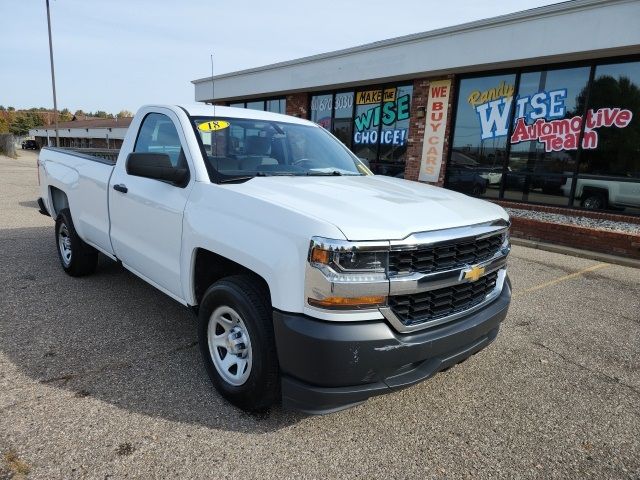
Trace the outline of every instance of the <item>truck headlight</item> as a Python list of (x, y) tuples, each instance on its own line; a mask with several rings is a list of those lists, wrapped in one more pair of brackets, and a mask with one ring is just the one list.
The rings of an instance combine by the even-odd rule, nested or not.
[(306, 292), (308, 305), (326, 309), (358, 309), (375, 308), (386, 304), (388, 289), (387, 268), (388, 270), (389, 242), (352, 242), (314, 237), (309, 248)]

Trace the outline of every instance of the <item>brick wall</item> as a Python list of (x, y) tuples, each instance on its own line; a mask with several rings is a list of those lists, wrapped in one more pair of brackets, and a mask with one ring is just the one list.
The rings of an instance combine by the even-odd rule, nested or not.
[(511, 234), (514, 237), (550, 243), (581, 249), (636, 259), (640, 259), (640, 235), (603, 230), (593, 229), (575, 225), (553, 223), (524, 218), (512, 217)]
[[(413, 85), (413, 92), (411, 106), (411, 113), (407, 146), (407, 152), (405, 174), (406, 179), (417, 181), (422, 157), (422, 153), (424, 134), (426, 119), (426, 110), (429, 85), (431, 81), (442, 80), (447, 79), (451, 80), (451, 87), (449, 95), (449, 101), (447, 109), (447, 123), (445, 133), (445, 138), (443, 148), (443, 157), (438, 182), (433, 184), (443, 187), (446, 170), (446, 162), (449, 152), (449, 140), (452, 124), (454, 94), (455, 92), (455, 79), (453, 75), (449, 75), (442, 77), (415, 79)], [(421, 118), (417, 118), (417, 113), (419, 109), (425, 109), (425, 116)]]
[(308, 110), (309, 106), (309, 93), (296, 93), (294, 94), (290, 94), (286, 96), (286, 114), (289, 115), (305, 119), (309, 118), (309, 114)]

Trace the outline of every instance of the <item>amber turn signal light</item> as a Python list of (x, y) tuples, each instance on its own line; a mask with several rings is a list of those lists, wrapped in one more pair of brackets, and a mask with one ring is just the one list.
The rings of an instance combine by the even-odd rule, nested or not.
[(315, 246), (311, 251), (310, 260), (311, 263), (317, 263), (321, 264), (328, 265), (330, 261), (330, 252), (327, 250), (323, 250)]
[(362, 296), (360, 297), (328, 297), (321, 300), (309, 298), (308, 303), (313, 306), (328, 309), (343, 309), (366, 308), (381, 306), (386, 304), (386, 296)]

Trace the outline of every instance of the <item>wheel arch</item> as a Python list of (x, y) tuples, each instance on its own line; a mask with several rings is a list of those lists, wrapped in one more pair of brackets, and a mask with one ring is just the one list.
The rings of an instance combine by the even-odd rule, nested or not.
[(56, 218), (60, 211), (66, 208), (69, 208), (69, 202), (67, 194), (62, 190), (54, 186), (49, 186), (49, 193), (51, 201), (51, 205), (53, 210), (52, 218)]
[(198, 247), (192, 252), (192, 262), (190, 280), (191, 294), (194, 301), (193, 307), (199, 305), (206, 291), (212, 284), (221, 279), (229, 276), (241, 274), (250, 274), (262, 283), (269, 295), (269, 299), (271, 302), (271, 291), (268, 283), (264, 277), (256, 272), (236, 262), (205, 248)]
[(589, 195), (594, 194), (598, 194), (603, 196), (608, 203), (609, 199), (609, 191), (607, 188), (595, 186), (585, 186), (582, 188), (581, 199), (585, 198)]

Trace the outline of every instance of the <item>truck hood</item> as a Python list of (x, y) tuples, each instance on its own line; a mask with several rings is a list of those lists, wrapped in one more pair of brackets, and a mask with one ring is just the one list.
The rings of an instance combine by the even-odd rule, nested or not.
[(389, 240), (402, 239), (415, 232), (430, 231), (482, 223), (499, 219), (508, 219), (508, 215), (500, 206), (445, 189), (412, 181), (382, 176), (330, 176), (324, 177), (257, 177), (241, 184), (225, 186), (237, 191), (333, 224), (342, 231), (348, 240)]

